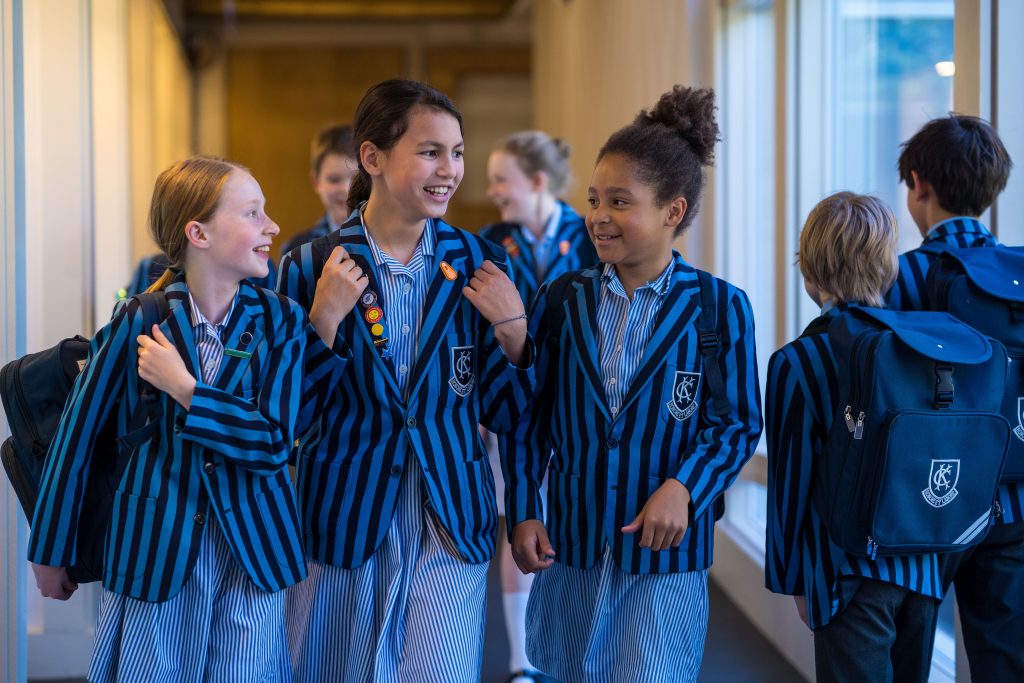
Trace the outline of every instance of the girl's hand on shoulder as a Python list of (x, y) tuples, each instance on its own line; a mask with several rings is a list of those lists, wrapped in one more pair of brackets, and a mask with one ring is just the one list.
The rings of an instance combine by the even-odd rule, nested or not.
[(343, 319), (351, 312), (368, 285), (368, 277), (340, 244), (332, 251), (325, 264), (317, 285), (309, 315), (311, 321), (319, 335), (328, 347), (333, 346), (338, 327)]
[(656, 552), (670, 548), (678, 548), (689, 524), (689, 505), (691, 498), (689, 491), (680, 481), (670, 478), (658, 488), (648, 500), (634, 520), (621, 529), (622, 533), (629, 534), (642, 531), (640, 546)]
[(77, 590), (78, 584), (69, 579), (66, 569), (62, 567), (55, 567), (31, 563), (32, 570), (35, 577), (38, 589), (43, 597), (66, 600)]
[(189, 372), (175, 346), (162, 332), (157, 324), (151, 327), (152, 337), (144, 334), (138, 336), (138, 376), (156, 388), (168, 394), (187, 410), (190, 406), (196, 383), (195, 379)]
[(492, 323), (525, 314), (525, 309), (519, 293), (511, 279), (490, 260), (485, 260), (469, 280), (468, 286), (463, 288), (463, 294), (485, 319)]
[(484, 318), (494, 326), (494, 333), (506, 356), (513, 363), (519, 365), (525, 345), (527, 330), (525, 308), (519, 293), (511, 279), (491, 261), (485, 260), (470, 279), (468, 286), (463, 288), (463, 294)]
[(513, 528), (511, 545), (513, 557), (520, 570), (525, 574), (538, 572), (548, 568), (553, 564), (555, 551), (550, 542), (544, 526), (541, 521), (535, 519), (522, 522)]

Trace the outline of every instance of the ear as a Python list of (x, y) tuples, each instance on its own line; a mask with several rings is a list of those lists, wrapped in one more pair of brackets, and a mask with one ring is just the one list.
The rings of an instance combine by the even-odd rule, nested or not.
[(190, 221), (184, 228), (186, 236), (190, 244), (199, 249), (208, 249), (210, 246), (209, 237), (203, 224), (197, 221)]
[(318, 181), (318, 174), (315, 169), (311, 169), (309, 173), (309, 179), (312, 187), (315, 192), (317, 187)]
[(932, 193), (932, 189), (930, 185), (927, 181), (923, 181), (918, 174), (917, 171), (912, 170), (910, 172), (913, 184), (913, 188), (907, 188), (916, 201), (921, 202), (927, 200)]
[(686, 213), (688, 206), (686, 199), (680, 196), (669, 201), (665, 208), (665, 226), (674, 230), (682, 221)]
[(536, 192), (542, 192), (548, 190), (550, 183), (550, 178), (546, 172), (542, 171), (538, 171), (531, 177), (531, 189)]
[(370, 176), (380, 176), (383, 172), (381, 165), (383, 151), (377, 148), (375, 144), (369, 141), (364, 141), (359, 148), (359, 159), (360, 163)]

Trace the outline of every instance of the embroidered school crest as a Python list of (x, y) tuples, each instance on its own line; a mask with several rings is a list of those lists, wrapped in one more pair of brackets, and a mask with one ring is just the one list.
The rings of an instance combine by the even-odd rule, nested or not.
[(677, 371), (674, 378), (672, 396), (672, 400), (668, 402), (666, 406), (673, 418), (681, 422), (692, 416), (698, 407), (698, 403), (696, 399), (701, 377), (701, 372), (689, 372)]
[(959, 478), (960, 464), (960, 459), (948, 459), (938, 460), (932, 459), (929, 476), (928, 487), (922, 491), (922, 495), (929, 504), (936, 508), (942, 507), (950, 503), (958, 494), (956, 487)]
[(449, 386), (460, 396), (465, 397), (472, 391), (474, 384), (473, 359), (474, 346), (459, 346), (450, 348), (452, 375), (449, 380)]
[(1019, 397), (1018, 400), (1017, 411), (1018, 425), (1013, 430), (1015, 435), (1022, 441), (1024, 441), (1024, 397)]

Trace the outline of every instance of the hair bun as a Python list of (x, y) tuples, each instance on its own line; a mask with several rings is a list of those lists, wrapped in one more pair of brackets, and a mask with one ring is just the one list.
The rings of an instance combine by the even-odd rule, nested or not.
[(570, 158), (572, 150), (570, 143), (563, 138), (559, 137), (551, 139), (558, 153), (563, 159), (567, 160)]
[(663, 125), (673, 130), (689, 145), (703, 165), (711, 165), (713, 158), (715, 145), (719, 139), (719, 129), (714, 114), (716, 108), (713, 90), (675, 85), (672, 90), (663, 94), (654, 107), (639, 114), (635, 124)]

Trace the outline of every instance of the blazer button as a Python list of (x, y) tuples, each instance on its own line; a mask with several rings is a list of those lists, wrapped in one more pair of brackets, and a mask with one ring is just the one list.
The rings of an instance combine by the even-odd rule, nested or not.
[(204, 514), (200, 513), (196, 513), (193, 519), (196, 524), (200, 525), (204, 524), (205, 520)]
[(208, 474), (212, 474), (215, 470), (215, 464), (209, 461), (204, 463), (203, 467), (204, 471)]
[(398, 476), (402, 473), (402, 469), (399, 465), (395, 465), (391, 467), (390, 471), (393, 476)]
[(616, 449), (619, 444), (618, 440), (614, 438), (610, 438), (607, 442), (607, 448), (610, 450)]
[(410, 429), (415, 428), (416, 428), (417, 424), (416, 418), (412, 416), (408, 416), (406, 423), (407, 425)]

